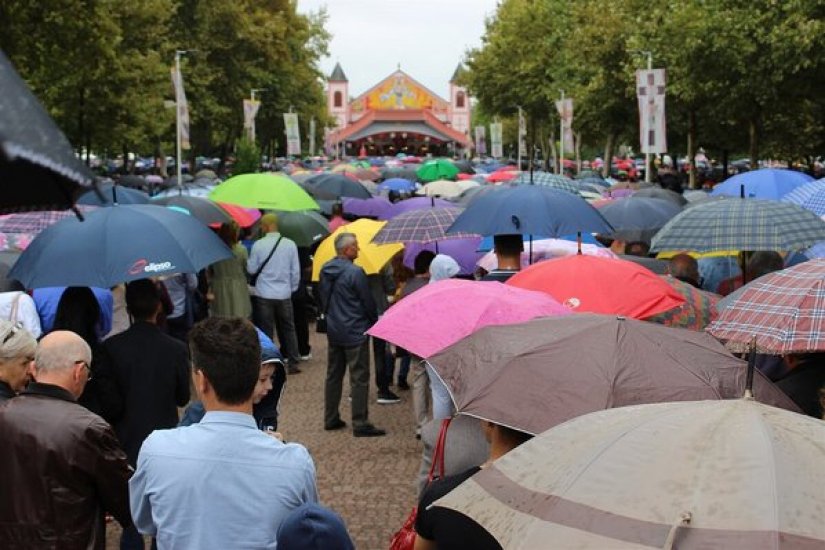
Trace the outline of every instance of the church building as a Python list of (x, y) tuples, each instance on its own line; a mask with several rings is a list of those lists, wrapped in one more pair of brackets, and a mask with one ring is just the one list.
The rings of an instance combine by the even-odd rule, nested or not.
[(328, 112), (337, 125), (327, 133), (326, 140), (328, 147), (348, 156), (394, 156), (400, 153), (423, 156), (429, 154), (436, 156), (459, 154), (471, 144), (470, 130), (471, 114), (470, 99), (465, 88), (456, 83), (463, 68), (459, 65), (449, 82), (449, 100), (443, 99), (399, 69), (359, 96), (350, 101), (348, 81), (341, 66), (338, 62), (328, 80), (327, 89)]

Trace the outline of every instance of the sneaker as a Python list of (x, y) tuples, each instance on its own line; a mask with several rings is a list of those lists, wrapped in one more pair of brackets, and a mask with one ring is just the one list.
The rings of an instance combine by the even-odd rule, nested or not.
[(386, 435), (386, 431), (382, 429), (377, 428), (372, 425), (368, 425), (361, 427), (353, 429), (353, 432), (354, 437), (378, 437)]
[(339, 430), (344, 428), (348, 425), (347, 424), (346, 422), (340, 419), (333, 423), (334, 424), (326, 425), (324, 426), (324, 430), (329, 431)]
[(397, 395), (392, 392), (388, 390), (383, 390), (378, 392), (377, 399), (377, 404), (392, 404), (399, 403), (401, 400)]
[(405, 391), (411, 390), (409, 385), (405, 379), (399, 379), (397, 386), (398, 390)]
[(308, 354), (300, 356), (301, 361), (308, 361), (312, 359), (312, 355), (313, 354), (309, 353)]

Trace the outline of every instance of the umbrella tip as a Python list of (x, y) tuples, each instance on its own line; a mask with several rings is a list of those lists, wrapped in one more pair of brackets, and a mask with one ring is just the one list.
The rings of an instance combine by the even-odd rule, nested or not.
[(756, 336), (754, 335), (751, 340), (749, 347), (746, 381), (744, 396), (745, 399), (754, 399), (753, 390), (753, 381), (755, 372), (756, 352)]

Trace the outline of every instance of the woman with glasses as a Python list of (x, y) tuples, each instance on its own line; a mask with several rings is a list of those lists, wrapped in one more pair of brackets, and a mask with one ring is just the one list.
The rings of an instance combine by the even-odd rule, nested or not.
[(33, 379), (34, 363), (33, 363), (37, 342), (33, 336), (23, 327), (22, 323), (14, 323), (4, 320), (0, 320), (0, 403), (17, 395)]

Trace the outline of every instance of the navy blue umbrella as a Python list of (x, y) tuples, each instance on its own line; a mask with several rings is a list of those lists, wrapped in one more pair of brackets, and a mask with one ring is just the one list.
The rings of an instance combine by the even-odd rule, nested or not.
[(643, 241), (650, 242), (653, 236), (673, 218), (682, 211), (682, 207), (672, 201), (664, 199), (632, 196), (614, 201), (599, 208), (600, 213), (615, 229), (613, 237), (628, 241)]
[(115, 186), (110, 182), (106, 182), (98, 185), (100, 193), (92, 191), (86, 192), (78, 198), (77, 204), (96, 206), (111, 206), (116, 203), (121, 205), (148, 204), (150, 200), (149, 196), (145, 193), (136, 189), (127, 188), (119, 185)]
[(484, 235), (511, 234), (524, 234), (554, 237), (580, 232), (611, 234), (613, 229), (597, 210), (580, 197), (568, 192), (543, 186), (531, 185), (523, 185), (515, 187), (507, 187), (478, 195), (467, 207), (446, 233), (472, 233)]
[(197, 219), (161, 206), (151, 205), (119, 205), (109, 208), (101, 208), (88, 214), (83, 222), (75, 218), (67, 218), (51, 226), (38, 235), (21, 255), (7, 277), (20, 281), (27, 288), (58, 286), (83, 286), (110, 287), (120, 283), (149, 277), (179, 273), (193, 273), (218, 261), (232, 257), (232, 252), (216, 235)]
[(341, 174), (331, 174), (321, 174), (308, 179), (305, 183), (305, 187), (311, 192), (316, 191), (325, 192), (331, 194), (336, 198), (349, 197), (367, 199), (371, 197), (371, 194), (361, 183)]

